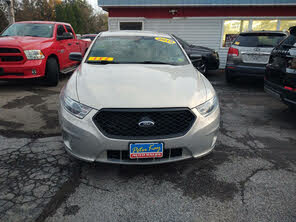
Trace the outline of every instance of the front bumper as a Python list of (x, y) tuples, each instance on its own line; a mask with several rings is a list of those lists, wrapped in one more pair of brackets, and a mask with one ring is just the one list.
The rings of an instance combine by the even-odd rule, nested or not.
[[(61, 105), (59, 111), (59, 117), (62, 130), (65, 149), (72, 155), (77, 158), (85, 161), (124, 164), (155, 164), (172, 162), (187, 159), (201, 157), (211, 152), (215, 145), (220, 122), (220, 109), (218, 108), (209, 116), (205, 118), (199, 114), (196, 110), (192, 110), (197, 117), (191, 129), (183, 136), (175, 138), (162, 139), (146, 140), (111, 139), (103, 135), (99, 130), (93, 121), (93, 117), (97, 112), (97, 110), (93, 110), (82, 120), (77, 118), (64, 109)], [(177, 156), (150, 160), (146, 161), (133, 161), (121, 158), (117, 159), (108, 158), (107, 151), (120, 151), (120, 153), (127, 152), (129, 149), (129, 144), (132, 142), (164, 142), (164, 148), (170, 150), (182, 148), (183, 151), (181, 156)]]
[(264, 77), (265, 71), (266, 70), (265, 66), (253, 66), (237, 65), (227, 64), (226, 67), (227, 72), (233, 76), (234, 77), (241, 77), (245, 76), (256, 77)]
[(264, 88), (265, 92), (269, 94), (275, 98), (285, 103), (286, 104), (296, 105), (296, 92), (290, 91), (281, 86), (278, 85), (271, 82), (267, 80), (265, 80), (264, 83)]
[[(0, 79), (25, 79), (36, 78), (44, 76), (45, 72), (46, 65), (46, 61), (47, 60), (44, 59), (40, 60), (27, 60), (22, 64), (0, 64), (0, 68), (4, 69), (3, 70), (0, 74)], [(36, 74), (32, 74), (32, 69), (36, 70)]]
[(215, 70), (219, 68), (220, 64), (219, 58), (217, 58), (213, 56), (211, 57), (213, 58), (208, 59), (207, 64), (209, 70)]

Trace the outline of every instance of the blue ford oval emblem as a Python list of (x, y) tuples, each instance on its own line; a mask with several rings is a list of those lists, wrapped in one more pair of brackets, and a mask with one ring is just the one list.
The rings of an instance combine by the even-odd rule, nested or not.
[(137, 124), (141, 127), (152, 127), (156, 124), (152, 121), (150, 120), (144, 120), (142, 121), (141, 121)]

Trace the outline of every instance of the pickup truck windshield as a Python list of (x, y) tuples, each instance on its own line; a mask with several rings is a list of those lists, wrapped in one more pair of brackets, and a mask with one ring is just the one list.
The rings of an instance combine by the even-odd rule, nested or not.
[(1, 36), (27, 36), (38, 37), (51, 38), (53, 35), (54, 25), (52, 24), (47, 24), (27, 23), (15, 23), (9, 27), (3, 32)]
[(183, 65), (184, 65), (189, 63), (183, 52), (173, 39), (160, 37), (131, 36), (112, 36), (108, 37), (101, 37), (96, 40), (91, 49), (87, 61), (89, 63), (113, 63), (115, 64), (122, 63), (155, 64)]

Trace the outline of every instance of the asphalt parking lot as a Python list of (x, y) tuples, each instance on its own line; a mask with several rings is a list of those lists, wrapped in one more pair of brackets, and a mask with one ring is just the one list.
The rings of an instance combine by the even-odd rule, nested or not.
[(72, 221), (246, 221), (296, 221), (296, 122), (295, 113), (290, 112), (286, 106), (264, 93), (262, 80), (242, 80), (231, 86), (225, 83), (222, 70), (208, 74), (209, 78), (219, 95), (222, 113), (221, 128), (217, 146), (213, 153), (200, 159), (154, 166), (123, 166), (104, 164), (92, 164), (74, 160), (64, 152), (57, 119), (58, 94), (63, 85), (67, 82), (68, 77), (63, 78), (58, 87), (49, 88), (29, 82), (0, 82), (0, 221)]

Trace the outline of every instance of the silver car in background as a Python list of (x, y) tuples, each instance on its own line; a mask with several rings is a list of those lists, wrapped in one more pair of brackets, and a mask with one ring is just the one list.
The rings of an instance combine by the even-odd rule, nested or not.
[(287, 37), (286, 33), (278, 31), (255, 31), (253, 32), (246, 32), (240, 33), (229, 49), (228, 51), (227, 62), (225, 72), (226, 81), (230, 83), (234, 81), (236, 78), (244, 76), (251, 77), (259, 77), (264, 78), (265, 68), (269, 60), (270, 55), (273, 48), (279, 44), (283, 39)]
[(207, 79), (195, 69), (186, 54), (177, 41), (171, 35), (150, 32), (128, 31), (102, 32), (93, 42), (87, 54), (83, 59), (79, 53), (71, 53), (70, 59), (81, 62), (79, 68), (75, 71), (62, 91), (60, 97), (59, 117), (62, 130), (65, 149), (75, 157), (87, 161), (126, 164), (150, 164), (163, 163), (203, 156), (211, 152), (215, 146), (220, 122), (220, 111), (218, 99), (215, 90)]

